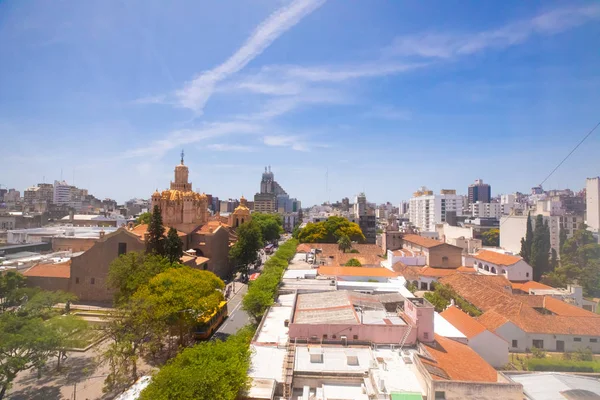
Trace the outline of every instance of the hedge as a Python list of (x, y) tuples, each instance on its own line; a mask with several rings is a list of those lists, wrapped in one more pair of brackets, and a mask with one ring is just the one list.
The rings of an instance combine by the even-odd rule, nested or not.
[(600, 372), (600, 363), (593, 361), (583, 361), (561, 360), (548, 358), (544, 359), (530, 359), (527, 363), (527, 369), (530, 371), (545, 371), (568, 372)]
[(296, 248), (298, 244), (298, 240), (292, 239), (281, 245), (275, 253), (266, 261), (261, 275), (254, 281), (250, 282), (248, 290), (243, 300), (243, 309), (249, 313), (255, 320), (258, 323), (270, 305), (271, 306), (277, 294), (278, 288), (284, 272), (296, 252)]

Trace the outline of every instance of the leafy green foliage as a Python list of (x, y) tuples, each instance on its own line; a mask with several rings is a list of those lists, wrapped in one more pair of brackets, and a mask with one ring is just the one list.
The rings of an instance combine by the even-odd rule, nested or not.
[(500, 232), (499, 229), (490, 229), (482, 234), (482, 244), (485, 246), (493, 246), (495, 247), (499, 246), (499, 236)]
[(252, 337), (253, 331), (246, 328), (224, 341), (216, 341), (204, 342), (184, 350), (173, 359), (156, 374), (147, 388), (141, 393), (140, 400), (166, 400), (175, 399), (184, 400), (201, 399), (232, 400), (238, 398), (248, 386), (247, 370), (250, 364), (250, 354), (249, 344)]
[(183, 244), (180, 238), (179, 238), (177, 230), (175, 228), (171, 227), (168, 232), (166, 239), (164, 243), (164, 251), (165, 255), (171, 264), (179, 261), (183, 254)]
[(252, 221), (257, 224), (261, 232), (261, 235), (264, 242), (273, 242), (279, 239), (281, 234), (283, 233), (283, 222), (281, 217), (277, 214), (253, 213), (252, 216)]
[(563, 253), (563, 248), (568, 238), (567, 235), (566, 231), (561, 225), (559, 235), (559, 250), (561, 257)]
[(481, 311), (456, 293), (449, 285), (443, 284), (436, 284), (434, 291), (425, 293), (424, 296), (434, 307), (437, 312), (441, 312), (449, 306), (452, 300), (454, 300), (456, 306), (466, 313), (475, 317), (481, 315)]
[(530, 263), (531, 257), (531, 249), (533, 241), (533, 230), (532, 226), (531, 217), (528, 213), (526, 229), (526, 237), (521, 239), (521, 249), (520, 254), (527, 263)]
[(600, 245), (595, 241), (591, 232), (587, 231), (586, 226), (582, 225), (563, 245), (559, 267), (545, 277), (544, 282), (558, 286), (563, 287), (570, 283), (578, 283), (583, 287), (585, 296), (600, 296)]
[(407, 288), (410, 292), (414, 294), (418, 289), (417, 284), (416, 286), (413, 282), (409, 282), (407, 286)]
[(137, 217), (137, 224), (149, 224), (151, 220), (152, 213), (148, 211), (141, 214)]
[(531, 248), (530, 263), (533, 269), (533, 279), (538, 282), (544, 274), (550, 272), (549, 254), (551, 249), (550, 240), (550, 233), (547, 221), (544, 220), (542, 215), (537, 215), (536, 220), (535, 228), (533, 236), (533, 240)]
[(79, 348), (84, 346), (85, 342), (82, 338), (84, 333), (88, 330), (88, 323), (81, 318), (73, 315), (62, 315), (51, 318), (47, 322), (48, 326), (52, 332), (56, 335), (57, 343), (56, 353), (57, 361), (57, 369), (60, 369), (60, 364), (61, 360), (66, 353), (68, 349), (75, 348)]
[(337, 242), (339, 250), (344, 253), (352, 249), (352, 243), (350, 239), (347, 235), (341, 235)]
[(570, 372), (600, 372), (600, 363), (593, 361), (583, 361), (563, 360), (552, 358), (546, 358), (542, 359), (538, 358), (534, 358), (527, 361), (527, 369), (530, 371), (547, 371)]
[(361, 267), (362, 265), (359, 260), (358, 260), (355, 258), (350, 258), (344, 265), (344, 266)]
[(163, 225), (161, 212), (159, 206), (154, 206), (150, 221), (148, 225), (148, 237), (146, 245), (147, 245), (147, 252), (151, 253), (153, 252), (163, 256), (164, 252), (163, 246), (164, 244), (164, 231), (165, 229)]
[(147, 284), (151, 278), (173, 266), (181, 266), (177, 264), (173, 265), (164, 257), (154, 254), (146, 254), (142, 252), (130, 252), (120, 256), (110, 264), (107, 281), (108, 286), (115, 290), (115, 304), (121, 304), (125, 302), (143, 285)]
[(331, 216), (326, 221), (315, 223), (308, 223), (298, 234), (298, 240), (303, 243), (337, 243), (340, 237), (347, 236), (352, 241), (364, 242), (365, 238), (358, 224), (351, 222), (343, 217)]
[[(18, 289), (24, 288), (26, 284), (26, 278), (22, 275), (13, 271), (9, 271), (3, 274), (0, 274), (0, 299), (8, 298)], [(6, 305), (2, 304), (1, 306), (3, 307)]]
[(291, 239), (280, 246), (273, 256), (268, 259), (265, 264), (262, 273), (255, 281), (251, 282), (248, 291), (243, 300), (243, 307), (254, 319), (258, 324), (264, 313), (273, 302), (277, 292), (278, 287), (284, 272), (289, 262), (293, 257), (298, 244), (297, 240)]
[(258, 252), (263, 246), (262, 234), (258, 224), (253, 220), (239, 226), (236, 231), (237, 236), (237, 240), (233, 247), (230, 249), (229, 256), (230, 258), (243, 274), (247, 276), (248, 272), (248, 265), (256, 262), (258, 256)]

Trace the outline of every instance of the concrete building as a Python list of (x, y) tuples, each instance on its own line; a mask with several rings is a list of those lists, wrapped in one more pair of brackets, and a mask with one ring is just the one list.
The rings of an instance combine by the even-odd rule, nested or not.
[(593, 313), (550, 296), (520, 295), (513, 294), (511, 284), (507, 279), (501, 276), (493, 276), (477, 274), (455, 274), (440, 279), (441, 283), (450, 285), (460, 296), (484, 313), (475, 319), (488, 329), (508, 342), (511, 352), (525, 352), (534, 347), (555, 352), (571, 352), (581, 349), (589, 348), (595, 353), (600, 353), (600, 315)]
[(69, 205), (71, 202), (71, 186), (65, 181), (56, 181), (55, 179), (53, 187), (53, 203), (59, 205)]
[(415, 192), (410, 200), (409, 211), (409, 219), (412, 224), (421, 230), (430, 232), (435, 231), (436, 224), (440, 224), (446, 222), (446, 216), (447, 212), (456, 212), (456, 215), (462, 215), (464, 196), (457, 195), (455, 190), (443, 190), (437, 195), (423, 187), (419, 191)]
[(499, 336), (491, 332), (484, 326), (475, 319), (464, 312), (455, 306), (450, 306), (440, 314), (445, 319), (449, 322), (467, 337), (469, 347), (479, 354), (484, 360), (494, 367), (499, 368), (503, 367), (508, 364), (509, 358), (508, 343)]
[(532, 280), (533, 269), (522, 257), (511, 254), (507, 254), (489, 250), (483, 250), (473, 256), (474, 260), (474, 267), (478, 273), (486, 275), (499, 275), (503, 276), (510, 281), (528, 281)]
[(254, 211), (268, 213), (280, 213), (297, 212), (301, 207), (300, 202), (294, 198), (290, 198), (288, 194), (274, 178), (274, 175), (270, 167), (265, 167), (265, 170), (262, 175), (260, 186), (260, 192), (254, 196)]
[(600, 177), (593, 178), (587, 178), (586, 183), (586, 223), (590, 229), (594, 232), (600, 232)]
[(503, 206), (499, 203), (486, 203), (479, 201), (469, 204), (469, 209), (472, 216), (475, 217), (493, 218), (500, 219), (503, 213)]
[(491, 187), (489, 184), (485, 184), (482, 179), (477, 179), (474, 184), (469, 185), (468, 190), (468, 202), (469, 204), (478, 202), (479, 201), (483, 203), (491, 203)]
[(407, 234), (402, 237), (403, 243), (403, 248), (414, 251), (418, 251), (424, 255), (426, 259), (426, 264), (431, 267), (446, 268), (459, 268), (462, 264), (462, 249), (458, 247), (436, 240), (423, 237), (418, 235), (411, 234)]

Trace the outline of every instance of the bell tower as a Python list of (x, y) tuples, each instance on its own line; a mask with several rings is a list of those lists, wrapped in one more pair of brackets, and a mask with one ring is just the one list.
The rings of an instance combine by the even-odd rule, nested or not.
[(192, 184), (188, 182), (188, 178), (189, 172), (188, 167), (184, 165), (184, 152), (182, 149), (181, 156), (181, 163), (175, 167), (174, 175), (176, 179), (170, 183), (170, 190), (179, 190), (185, 192), (192, 190)]

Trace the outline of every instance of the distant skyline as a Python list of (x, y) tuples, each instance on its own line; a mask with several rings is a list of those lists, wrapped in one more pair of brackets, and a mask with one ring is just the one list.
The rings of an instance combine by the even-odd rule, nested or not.
[[(436, 191), (447, 187), (466, 195), (468, 185), (480, 178), (492, 186), (492, 194), (526, 192), (538, 184), (600, 119), (600, 52), (596, 51), (600, 28), (600, 5), (597, 1), (487, 2), (457, 0), (345, 2), (326, 0), (180, 1), (165, 6), (159, 1), (130, 1), (122, 3), (92, 0), (84, 2), (0, 2), (0, 133), (2, 160), (0, 186), (21, 190), (38, 183), (64, 179), (101, 198), (110, 197), (122, 202), (133, 197), (149, 198), (153, 190), (167, 188), (183, 147), (194, 189), (224, 198), (252, 197), (258, 190), (263, 167), (270, 164), (278, 182), (306, 206), (366, 193), (369, 202), (401, 202), (422, 185)], [(600, 131), (596, 131), (543, 186), (581, 190), (587, 177), (600, 176)]]

